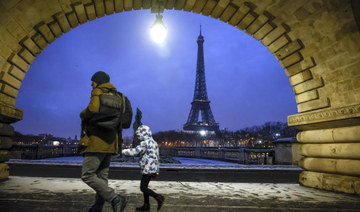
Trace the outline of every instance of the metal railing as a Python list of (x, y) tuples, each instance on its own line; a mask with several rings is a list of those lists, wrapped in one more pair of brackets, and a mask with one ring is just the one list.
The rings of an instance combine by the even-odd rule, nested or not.
[(13, 145), (11, 149), (12, 153), (12, 154), (15, 158), (24, 159), (40, 159), (49, 158), (60, 157), (73, 156), (77, 155), (77, 145), (67, 145), (51, 146), (47, 146), (34, 144), (32, 145)]
[(274, 149), (266, 149), (244, 148), (211, 148), (185, 147), (187, 148), (181, 147), (160, 147), (160, 154), (165, 156), (184, 157), (210, 159), (235, 162), (243, 164), (271, 165), (274, 164)]
[[(246, 164), (269, 165), (274, 164), (274, 149), (265, 149), (243, 148), (213, 148), (209, 147), (205, 148), (193, 147), (160, 147), (160, 154), (163, 156), (184, 157), (195, 158), (211, 159), (215, 160), (237, 162), (235, 163)], [(12, 150), (12, 154), (15, 158), (26, 159), (39, 159), (59, 157), (73, 156), (77, 155), (77, 145), (63, 145), (55, 146), (33, 145), (13, 145)]]

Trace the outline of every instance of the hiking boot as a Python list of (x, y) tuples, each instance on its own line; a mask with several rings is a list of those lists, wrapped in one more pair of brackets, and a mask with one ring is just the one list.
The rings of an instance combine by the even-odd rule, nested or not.
[(113, 208), (113, 212), (123, 212), (125, 207), (126, 207), (127, 201), (127, 199), (126, 198), (119, 195), (115, 197), (111, 202), (112, 208)]
[(150, 209), (150, 205), (146, 203), (144, 203), (143, 206), (139, 207), (136, 208), (136, 211), (149, 211)]
[(95, 202), (89, 210), (89, 212), (102, 212), (102, 211), (105, 201), (103, 198), (97, 195), (96, 194), (95, 201)]
[(161, 195), (158, 195), (156, 199), (158, 204), (157, 210), (159, 211), (161, 208), (165, 200), (165, 197)]

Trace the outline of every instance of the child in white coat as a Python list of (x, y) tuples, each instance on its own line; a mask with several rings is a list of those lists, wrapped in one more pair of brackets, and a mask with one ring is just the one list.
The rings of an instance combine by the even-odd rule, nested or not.
[(139, 155), (140, 157), (139, 163), (140, 165), (142, 177), (141, 180), (140, 188), (143, 193), (144, 199), (144, 205), (135, 209), (145, 211), (150, 210), (149, 195), (156, 199), (158, 203), (158, 207), (157, 208), (159, 212), (164, 202), (165, 198), (161, 195), (156, 193), (152, 190), (147, 187), (151, 179), (156, 179), (156, 177), (159, 173), (159, 148), (157, 142), (152, 138), (152, 134), (149, 127), (145, 125), (141, 125), (136, 130), (135, 134), (140, 141), (140, 145), (136, 146), (135, 148), (127, 149), (122, 150), (122, 154), (126, 156), (134, 156)]

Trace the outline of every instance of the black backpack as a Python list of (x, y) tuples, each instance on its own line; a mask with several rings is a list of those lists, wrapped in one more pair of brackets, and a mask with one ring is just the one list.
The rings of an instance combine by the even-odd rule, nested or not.
[(126, 104), (125, 95), (119, 92), (115, 89), (107, 89), (107, 92), (105, 92), (99, 96), (100, 100), (100, 107), (99, 112), (95, 114), (91, 119), (91, 124), (106, 131), (111, 131), (118, 130), (121, 126), (123, 122), (124, 115), (126, 108)]

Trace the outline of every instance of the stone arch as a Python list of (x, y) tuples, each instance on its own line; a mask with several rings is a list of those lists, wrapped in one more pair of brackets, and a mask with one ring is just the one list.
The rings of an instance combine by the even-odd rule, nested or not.
[[(343, 132), (349, 132), (353, 137), (349, 139), (342, 136), (338, 141), (330, 140), (330, 142), (341, 142), (349, 143), (350, 147), (359, 149), (360, 135), (356, 134), (360, 124), (360, 76), (359, 72), (360, 61), (360, 37), (353, 11), (354, 4), (349, 1), (328, 1), (324, 0), (310, 1), (296, 0), (292, 1), (280, 0), (269, 1), (243, 0), (166, 0), (162, 1), (148, 0), (77, 0), (67, 1), (53, 0), (44, 2), (40, 0), (30, 1), (21, 0), (13, 1), (0, 0), (0, 41), (1, 47), (0, 60), (0, 135), (4, 138), (10, 137), (14, 130), (9, 124), (22, 119), (23, 111), (15, 107), (18, 91), (27, 71), (36, 58), (47, 46), (65, 33), (89, 21), (119, 12), (144, 9), (150, 9), (154, 13), (169, 9), (182, 10), (208, 16), (238, 28), (262, 43), (274, 56), (285, 70), (294, 91), (299, 113), (288, 117), (288, 124), (305, 131), (298, 134), (298, 140), (313, 148), (331, 148), (322, 145), (329, 142), (327, 136), (343, 135)], [(354, 183), (359, 181), (360, 171), (341, 171), (331, 166), (331, 160), (341, 164), (343, 159), (351, 158), (356, 168), (360, 166), (360, 154), (354, 153), (349, 156), (336, 156), (329, 154), (322, 156), (306, 151), (302, 148), (301, 153), (306, 156), (300, 166), (310, 171), (302, 173), (301, 184), (328, 189), (319, 181), (314, 184), (313, 179), (327, 178), (328, 174), (333, 177), (337, 174), (349, 175)], [(316, 138), (313, 132), (321, 134), (320, 139), (313, 143)], [(329, 189), (346, 191), (334, 186)], [(356, 189), (349, 192), (360, 193), (360, 188)], [(327, 164), (325, 169), (316, 164)], [(325, 162), (319, 159), (319, 157), (325, 157)], [(335, 152), (345, 145), (335, 148)]]

